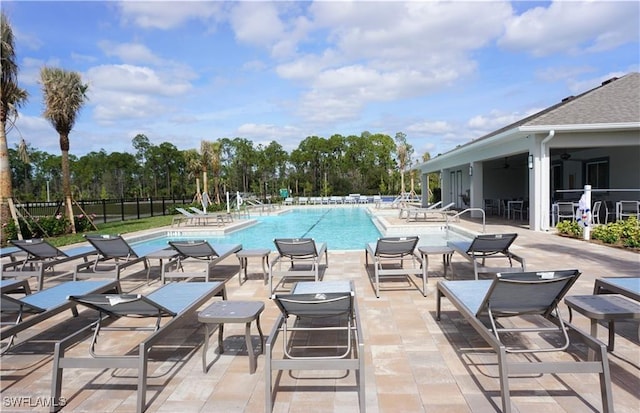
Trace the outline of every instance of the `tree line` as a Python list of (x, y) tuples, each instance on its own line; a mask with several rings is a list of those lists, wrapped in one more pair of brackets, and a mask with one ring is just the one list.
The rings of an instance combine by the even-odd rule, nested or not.
[[(324, 196), (353, 193), (392, 195), (411, 190), (408, 186), (403, 190), (405, 175), (413, 178), (414, 189), (418, 191), (419, 179), (411, 169), (410, 159), (413, 149), (406, 143), (406, 135), (399, 133), (393, 138), (385, 134), (364, 132), (359, 135), (344, 136), (336, 134), (328, 138), (309, 136), (289, 153), (276, 141), (257, 145), (245, 138), (224, 138), (213, 141), (201, 140), (199, 148), (180, 150), (170, 142), (154, 145), (146, 135), (138, 134), (131, 141), (133, 151), (108, 153), (104, 150), (91, 152), (79, 157), (69, 153), (71, 192), (74, 200), (143, 197), (188, 197), (206, 191), (213, 203), (223, 202), (226, 191), (252, 193), (261, 198), (280, 195), (280, 189), (287, 189), (292, 196)], [(14, 198), (21, 201), (60, 200), (64, 197), (62, 162), (61, 156), (44, 152), (23, 141), (8, 150)]]

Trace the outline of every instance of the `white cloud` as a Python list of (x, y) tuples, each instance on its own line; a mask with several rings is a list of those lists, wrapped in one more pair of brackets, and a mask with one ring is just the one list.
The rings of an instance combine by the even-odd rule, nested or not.
[(26, 57), (21, 60), (20, 66), (19, 77), (19, 81), (20, 85), (29, 85), (31, 86), (38, 85), (40, 80), (40, 71), (43, 66), (45, 66), (45, 62), (43, 60)]
[(265, 2), (244, 1), (234, 2), (229, 12), (229, 22), (235, 34), (237, 40), (242, 43), (261, 47), (269, 51), (272, 57), (279, 59), (290, 57), (296, 53), (298, 44), (305, 38), (311, 27), (308, 18), (303, 15), (304, 4), (296, 2)]
[(268, 145), (271, 141), (277, 141), (285, 150), (290, 151), (296, 148), (300, 139), (301, 130), (294, 126), (288, 125), (282, 126), (271, 124), (266, 124), (246, 123), (239, 126), (236, 131), (238, 135), (251, 140), (256, 144)]
[[(330, 31), (329, 38), (346, 59), (370, 59), (381, 64), (392, 64), (397, 60), (399, 65), (422, 62), (428, 65), (443, 62), (438, 56), (455, 56), (485, 45), (494, 37), (500, 34), (502, 21), (512, 15), (511, 7), (506, 2), (453, 2), (449, 3), (429, 2), (406, 2), (354, 3), (346, 5), (341, 2), (315, 2), (312, 9), (317, 25)], [(484, 16), (479, 20), (478, 15)]]
[(74, 61), (79, 62), (84, 62), (93, 63), (97, 61), (98, 59), (97, 57), (92, 55), (82, 54), (74, 52), (71, 52), (71, 57)]
[(149, 29), (155, 28), (165, 30), (179, 26), (193, 19), (208, 20), (222, 13), (224, 2), (210, 1), (198, 1), (182, 2), (178, 1), (170, 2), (140, 1), (121, 1), (118, 5), (125, 23), (131, 22), (137, 26)]
[(116, 43), (109, 41), (100, 41), (98, 44), (106, 56), (115, 56), (125, 63), (137, 64), (159, 64), (162, 60), (156, 56), (154, 54), (149, 48), (142, 44), (138, 43)]
[(29, 50), (38, 50), (42, 48), (44, 43), (37, 35), (30, 33), (22, 31), (19, 27), (12, 25), (12, 29), (14, 36), (15, 41), (17, 44), (26, 46)]
[(132, 93), (147, 93), (168, 96), (173, 96), (185, 93), (192, 87), (185, 79), (173, 78), (169, 78), (168, 73), (162, 73), (148, 67), (123, 64), (125, 65), (102, 65), (91, 68), (87, 73), (88, 78), (96, 89), (118, 91), (122, 91)]
[(148, 67), (128, 65), (101, 65), (89, 69), (86, 74), (89, 84), (89, 96), (91, 104), (95, 104), (94, 116), (99, 121), (111, 121), (143, 117), (158, 114), (165, 110), (162, 99), (166, 97), (174, 98), (190, 91), (192, 87), (188, 80), (189, 73), (182, 77), (176, 75), (175, 71), (160, 72)]
[[(12, 147), (20, 141), (23, 137), (27, 143), (32, 144), (31, 137), (41, 137), (38, 141), (36, 145), (39, 149), (51, 153), (59, 152), (59, 136), (51, 124), (43, 116), (30, 116), (20, 112), (16, 122), (16, 127), (10, 129), (7, 135), (8, 146)], [(46, 140), (41, 138), (46, 136)]]
[(267, 67), (266, 63), (264, 61), (258, 60), (254, 60), (246, 62), (242, 65), (242, 69), (247, 71), (254, 72), (260, 72), (266, 69)]
[(348, 121), (355, 118), (362, 106), (362, 102), (351, 96), (340, 97), (330, 93), (325, 94), (319, 91), (313, 90), (304, 94), (298, 107), (298, 114), (313, 124), (330, 124), (343, 121)]
[(310, 83), (321, 71), (321, 70), (326, 64), (320, 56), (311, 55), (307, 55), (276, 66), (276, 73), (281, 77), (285, 79), (296, 80), (302, 80)]
[(230, 23), (235, 33), (236, 38), (241, 42), (261, 46), (269, 47), (281, 39), (284, 33), (284, 26), (278, 15), (277, 4), (272, 2), (240, 2), (231, 10), (230, 17)]
[(414, 123), (407, 126), (406, 131), (409, 134), (415, 133), (421, 135), (440, 135), (452, 132), (455, 126), (445, 121), (422, 121), (424, 122)]
[(547, 7), (536, 7), (510, 19), (505, 25), (506, 32), (497, 44), (507, 49), (518, 51), (526, 51), (536, 56), (543, 56), (555, 53), (579, 53), (609, 50), (626, 42), (637, 42), (640, 25), (638, 18), (640, 7), (639, 2), (611, 1), (554, 1)]
[(467, 122), (467, 126), (474, 132), (474, 138), (477, 138), (487, 133), (497, 130), (529, 116), (542, 110), (544, 108), (531, 108), (524, 112), (515, 112), (507, 113), (497, 110), (493, 110), (484, 115), (477, 115), (473, 117)]
[(367, 104), (384, 101), (421, 96), (432, 93), (472, 73), (477, 65), (471, 58), (470, 53), (488, 43), (500, 34), (502, 22), (511, 15), (512, 10), (508, 3), (500, 2), (485, 3), (383, 2), (364, 3), (352, 2), (314, 2), (310, 7), (310, 13), (307, 38), (325, 38), (325, 43), (307, 44), (309, 53), (281, 62), (276, 71), (281, 77), (302, 82), (303, 90), (299, 107), (302, 116), (314, 122), (344, 121), (356, 119)]

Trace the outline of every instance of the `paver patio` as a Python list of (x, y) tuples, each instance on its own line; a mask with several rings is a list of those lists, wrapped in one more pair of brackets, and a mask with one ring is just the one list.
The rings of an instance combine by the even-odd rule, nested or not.
[[(428, 297), (424, 297), (413, 287), (396, 291), (382, 291), (380, 298), (376, 298), (364, 267), (364, 244), (361, 252), (330, 251), (329, 265), (324, 274), (324, 280), (354, 280), (364, 330), (366, 354), (366, 406), (368, 412), (496, 412), (501, 408), (496, 356), (447, 300), (443, 301), (443, 321), (435, 321), (435, 285), (443, 271), (440, 261), (434, 259), (429, 269)], [(218, 354), (216, 345), (210, 346), (207, 356), (211, 368), (203, 374), (200, 355), (203, 339), (202, 326), (194, 318), (166, 339), (166, 345), (152, 349), (148, 375), (147, 412), (263, 412), (265, 395), (264, 356), (259, 356), (256, 374), (249, 374), (243, 324), (225, 325), (224, 354)], [(526, 258), (527, 270), (542, 270), (577, 268), (583, 273), (569, 294), (591, 294), (596, 277), (640, 276), (640, 254), (633, 252), (532, 231), (506, 220), (487, 223), (486, 233), (519, 232), (513, 251)], [(84, 309), (76, 320), (63, 313), (19, 336), (19, 343), (28, 335), (33, 338), (0, 358), (2, 412), (46, 411), (51, 386), (51, 360), (55, 342), (94, 319)], [(510, 379), (514, 412), (588, 412), (602, 409), (597, 375), (548, 375)], [(353, 374), (306, 373), (281, 376), (273, 412), (358, 412), (358, 400)], [(68, 403), (63, 412), (134, 412), (136, 399), (136, 370), (70, 370), (65, 371), (62, 393)], [(616, 323), (616, 348), (609, 356), (615, 411), (619, 413), (640, 411), (640, 351), (637, 322)], [(270, 301), (259, 263), (249, 262), (249, 280), (241, 286), (235, 281), (227, 283), (228, 300), (262, 300), (267, 304), (260, 321), (267, 335), (279, 311)], [(152, 270), (152, 283), (147, 286), (144, 268), (125, 271), (122, 283), (124, 291), (145, 293), (159, 287), (157, 265)], [(104, 335), (98, 344), (116, 352), (134, 350), (142, 335), (127, 332)], [(216, 266), (216, 274), (229, 278), (237, 276), (239, 264), (236, 257), (229, 257)], [(456, 277), (472, 279), (473, 271), (468, 261), (453, 255)], [(574, 312), (574, 324), (589, 332), (589, 319)], [(463, 221), (459, 224), (474, 231), (482, 230), (478, 222)], [(74, 353), (87, 353), (87, 340), (70, 350)], [(607, 328), (599, 328), (599, 340), (607, 341)], [(45, 288), (70, 278), (63, 277), (46, 282)], [(297, 382), (304, 387), (304, 391), (291, 391)], [(586, 357), (586, 352), (578, 348), (577, 357)], [(561, 304), (563, 315), (568, 318), (566, 306)], [(254, 348), (258, 343), (258, 335), (254, 332)]]

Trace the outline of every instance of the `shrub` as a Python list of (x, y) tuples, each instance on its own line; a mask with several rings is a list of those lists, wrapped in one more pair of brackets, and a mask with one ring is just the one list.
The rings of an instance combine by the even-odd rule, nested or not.
[(640, 228), (638, 220), (634, 217), (628, 219), (594, 227), (592, 234), (592, 238), (610, 244), (615, 244), (620, 243), (627, 247), (636, 248), (640, 248)]
[[(58, 236), (67, 233), (69, 226), (69, 221), (61, 215), (54, 215), (56, 216), (33, 217), (23, 217), (19, 218), (20, 232), (24, 238), (30, 239), (33, 238), (41, 238)], [(18, 239), (18, 230), (13, 221), (10, 221), (3, 225), (3, 230), (7, 232), (7, 239)]]
[(593, 239), (596, 239), (609, 244), (613, 244), (617, 243), (620, 239), (620, 237), (617, 231), (612, 230), (611, 225), (607, 224), (608, 225), (601, 225), (594, 227), (591, 234)]
[(35, 227), (32, 225), (33, 238), (39, 238), (47, 236), (55, 236), (60, 235), (66, 233), (69, 227), (69, 220), (61, 215), (57, 215), (53, 216), (37, 217), (34, 219)]
[(95, 214), (90, 214), (89, 216), (82, 214), (79, 215), (74, 218), (75, 224), (75, 228), (77, 233), (82, 233), (87, 232), (93, 229), (93, 225), (92, 223), (96, 216)]
[(2, 230), (6, 235), (6, 239), (9, 240), (14, 240), (18, 238), (17, 235), (17, 228), (13, 220), (12, 219), (2, 224)]
[(561, 221), (556, 225), (556, 229), (557, 229), (559, 233), (569, 235), (574, 237), (578, 237), (582, 236), (583, 231), (583, 227), (579, 225), (578, 221), (568, 220)]

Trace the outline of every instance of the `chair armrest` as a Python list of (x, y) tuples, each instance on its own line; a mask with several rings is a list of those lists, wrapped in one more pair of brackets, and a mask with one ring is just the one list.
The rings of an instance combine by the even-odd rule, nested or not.
[(523, 271), (527, 270), (526, 269), (525, 258), (511, 252), (509, 252), (511, 259), (512, 259), (520, 263), (521, 266)]
[(328, 267), (328, 263), (327, 244), (324, 242), (320, 244), (320, 247), (318, 251), (318, 265), (322, 259), (323, 254), (325, 257), (326, 264)]
[(82, 270), (91, 267), (94, 263), (94, 261), (88, 261), (76, 265), (74, 270), (74, 274), (73, 279), (75, 282), (77, 279), (77, 274)]
[(269, 266), (270, 273), (275, 264), (277, 263), (283, 258), (282, 256), (278, 254), (274, 259), (270, 261)]
[(265, 342), (265, 346), (267, 350), (273, 350), (273, 345), (277, 338), (280, 332), (281, 325), (286, 321), (283, 315), (279, 314), (277, 319), (273, 326), (271, 331)]

